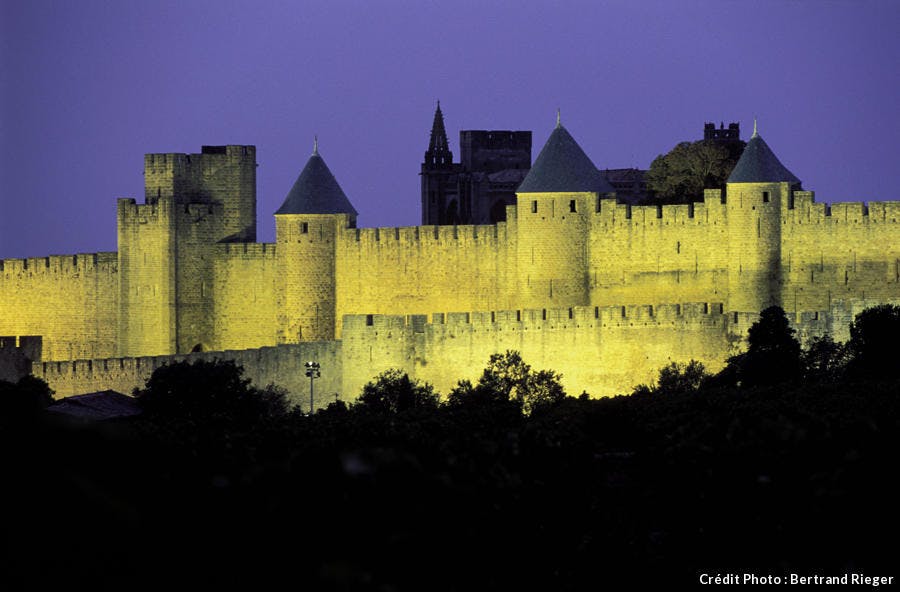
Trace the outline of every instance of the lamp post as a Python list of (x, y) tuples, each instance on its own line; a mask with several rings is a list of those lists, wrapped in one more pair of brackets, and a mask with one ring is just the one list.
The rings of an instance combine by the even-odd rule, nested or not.
[(306, 370), (305, 375), (310, 378), (310, 416), (312, 416), (314, 409), (314, 392), (313, 388), (314, 380), (320, 377), (320, 363), (313, 361), (309, 361), (305, 363)]

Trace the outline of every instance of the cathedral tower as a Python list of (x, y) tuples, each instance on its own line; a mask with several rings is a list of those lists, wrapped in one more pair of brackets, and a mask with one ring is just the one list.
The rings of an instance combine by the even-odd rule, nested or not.
[(531, 166), (531, 151), (532, 135), (530, 131), (490, 130), (460, 130), (460, 163), (453, 163), (453, 155), (449, 148), (442, 112), (438, 103), (421, 172), (422, 225), (453, 225), (492, 224), (506, 220), (506, 207), (516, 203), (515, 189), (526, 176)]
[(320, 155), (316, 142), (313, 152), (280, 208), (276, 211), (277, 317), (277, 343), (291, 343), (334, 339), (336, 323), (335, 268), (336, 262), (336, 240), (341, 229), (356, 226), (357, 213)]
[(458, 209), (459, 205), (455, 177), (456, 168), (453, 163), (453, 155), (450, 150), (439, 101), (434, 116), (428, 149), (425, 151), (424, 161), (421, 167), (421, 176), (422, 224), (433, 225), (456, 222), (458, 218)]

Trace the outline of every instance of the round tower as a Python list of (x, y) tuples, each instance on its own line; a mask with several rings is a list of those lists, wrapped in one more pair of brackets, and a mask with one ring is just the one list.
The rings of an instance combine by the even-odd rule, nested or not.
[(615, 190), (557, 118), (557, 124), (526, 177), (517, 189), (518, 291), (520, 306), (532, 308), (576, 306), (589, 304), (590, 228), (591, 212), (595, 212), (598, 195), (611, 193)]
[(758, 312), (772, 305), (782, 306), (781, 290), (783, 285), (781, 242), (782, 221), (793, 190), (800, 189), (801, 181), (783, 165), (758, 133), (754, 121), (754, 132), (727, 181), (726, 190), (726, 202), (728, 226), (728, 287), (728, 309), (735, 312)]
[(281, 206), (276, 212), (276, 239), (278, 331), (278, 343), (291, 343), (334, 339), (336, 326), (335, 266), (336, 258), (336, 242), (342, 228), (355, 227), (357, 213), (320, 155), (316, 142), (313, 153)]

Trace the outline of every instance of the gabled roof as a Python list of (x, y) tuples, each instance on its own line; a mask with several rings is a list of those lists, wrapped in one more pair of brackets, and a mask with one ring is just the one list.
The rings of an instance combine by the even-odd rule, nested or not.
[(556, 127), (551, 134), (525, 179), (517, 189), (517, 193), (576, 192), (591, 192), (606, 193), (615, 191), (603, 175), (594, 165), (578, 144), (561, 124), (557, 123)]
[(345, 214), (358, 215), (356, 211), (319, 154), (316, 143), (314, 151), (281, 206), (274, 214)]
[(727, 180), (727, 183), (751, 183), (786, 182), (798, 184), (802, 182), (782, 164), (756, 130), (756, 124), (754, 121), (754, 132), (747, 144), (738, 162)]

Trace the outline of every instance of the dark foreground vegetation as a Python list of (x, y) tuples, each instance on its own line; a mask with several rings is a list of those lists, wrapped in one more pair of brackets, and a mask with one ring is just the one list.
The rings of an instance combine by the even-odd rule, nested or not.
[(74, 423), (46, 411), (46, 386), (35, 379), (0, 385), (4, 546), (0, 573), (17, 589), (116, 590), (220, 589), (363, 590), (601, 590), (612, 584), (694, 584), (699, 572), (839, 575), (848, 571), (895, 576), (900, 491), (896, 478), (900, 433), (899, 308), (881, 307), (858, 316), (848, 345), (824, 339), (801, 351), (780, 309), (768, 309), (751, 332), (748, 351), (712, 377), (697, 363), (664, 367), (656, 384), (638, 387), (632, 395), (597, 400), (564, 396), (556, 373), (530, 369), (514, 351), (493, 357), (478, 384), (463, 383), (441, 402), (431, 389), (395, 371), (380, 375), (353, 405), (336, 403), (310, 417), (288, 407), (282, 391), (250, 387), (232, 363), (177, 364), (158, 370), (138, 396), (145, 413), (120, 422)]

